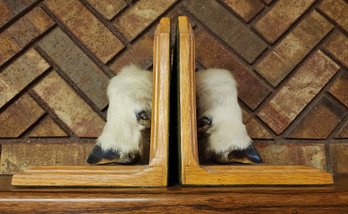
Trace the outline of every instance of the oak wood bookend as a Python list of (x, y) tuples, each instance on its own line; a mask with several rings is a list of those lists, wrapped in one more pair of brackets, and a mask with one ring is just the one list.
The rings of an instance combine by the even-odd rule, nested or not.
[(197, 136), (196, 111), (195, 59), (195, 50), (194, 35), (190, 24), (187, 17), (179, 17), (177, 37), (177, 56), (179, 64), (177, 66), (177, 80), (179, 89), (178, 94), (179, 105), (178, 114), (180, 117), (178, 126), (179, 151), (181, 163), (180, 164), (180, 178), (181, 184), (188, 185), (321, 185), (333, 183), (333, 178), (331, 174), (306, 166), (281, 166), (259, 165), (199, 165)]
[(168, 137), (169, 125), (169, 92), (170, 70), (170, 22), (169, 18), (162, 18), (156, 30), (154, 38), (153, 80), (152, 115), (152, 120), (149, 164), (141, 166), (140, 165), (132, 166), (40, 166), (27, 169), (23, 172), (14, 175), (12, 181), (12, 185), (19, 186), (163, 186), (167, 186), (168, 164), (168, 147), (169, 141)]

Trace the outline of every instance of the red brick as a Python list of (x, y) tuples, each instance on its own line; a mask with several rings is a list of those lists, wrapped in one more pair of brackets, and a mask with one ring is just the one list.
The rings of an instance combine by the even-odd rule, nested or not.
[(37, 31), (41, 33), (45, 31), (50, 27), (53, 26), (54, 22), (52, 20), (42, 9), (37, 7), (30, 11), (27, 16), (31, 23), (33, 24)]
[(23, 96), (3, 111), (0, 115), (0, 137), (18, 137), (26, 130), (44, 114), (43, 109), (28, 95), (23, 95)]
[(244, 25), (244, 23), (238, 20), (238, 18), (232, 15), (229, 11), (216, 1), (206, 0), (202, 0), (198, 1), (194, 0), (189, 0), (185, 2), (186, 8), (198, 19), (202, 22), (213, 32), (236, 51), (240, 56), (244, 58), (247, 62), (252, 63), (267, 47), (266, 43), (261, 39), (257, 35)]
[(81, 40), (84, 45), (103, 62), (105, 63), (108, 61), (121, 50), (125, 47), (120, 40), (105, 26), (86, 8), (78, 1), (69, 1), (53, 0), (49, 0), (44, 2), (48, 7), (63, 23), (77, 38)]
[(267, 130), (264, 126), (260, 125), (262, 124), (254, 118), (251, 118), (246, 125), (246, 128), (249, 135), (252, 139), (273, 139), (274, 137), (271, 132)]
[(244, 110), (242, 111), (243, 115), (243, 123), (245, 124), (247, 131), (249, 135), (252, 139), (270, 139), (274, 138), (274, 137), (271, 132), (270, 132), (264, 127), (261, 124), (258, 120), (249, 113)]
[(30, 132), (29, 136), (32, 137), (63, 137), (67, 136), (67, 135), (62, 128), (60, 128), (54, 120), (48, 116), (47, 116)]
[(22, 18), (9, 27), (7, 30), (17, 43), (19, 47), (23, 48), (41, 34), (54, 24), (52, 20), (49, 17), (42, 9), (37, 7), (31, 11)]
[(8, 32), (5, 31), (0, 34), (0, 42), (1, 46), (0, 51), (0, 66), (12, 57), (18, 52), (19, 52), (21, 48), (19, 47), (15, 41)]
[(315, 0), (294, 0), (290, 3), (286, 0), (280, 0), (273, 6), (271, 10), (266, 13), (260, 20), (259, 19), (253, 27), (260, 33), (269, 41), (273, 43), (276, 40), (300, 17), (311, 5)]
[(133, 45), (130, 49), (125, 52), (119, 57), (111, 64), (110, 68), (114, 74), (117, 74), (123, 67), (132, 63), (137, 65), (142, 68), (144, 68), (148, 67), (152, 65), (153, 51), (153, 32), (150, 32), (143, 37)]
[(109, 80), (105, 73), (76, 45), (71, 39), (58, 28), (56, 28), (51, 32), (44, 38), (39, 42), (39, 47), (43, 49), (50, 57), (54, 62), (56, 64), (60, 67), (74, 83), (78, 87), (87, 95), (87, 97), (101, 109), (103, 109), (108, 103), (106, 94), (106, 90)]
[(95, 113), (90, 106), (85, 103), (73, 90), (66, 82), (59, 77), (57, 73), (53, 71), (47, 76), (39, 83), (33, 89), (46, 103), (55, 113), (77, 136), (82, 137), (95, 137), (99, 136), (105, 123), (100, 116)]
[(23, 47), (30, 42), (39, 35), (39, 33), (35, 28), (28, 18), (29, 17), (25, 16), (18, 22), (17, 22), (10, 27), (7, 31), (13, 38), (15, 40), (19, 47)]
[(346, 144), (332, 143), (334, 144), (330, 144), (330, 153), (332, 157), (334, 172), (338, 174), (348, 174), (348, 163), (347, 165), (348, 159), (348, 144)]
[(0, 89), (1, 93), (0, 100), (0, 108), (9, 101), (16, 95), (21, 91), (30, 83), (34, 80), (46, 70), (50, 67), (47, 63), (35, 50), (31, 49), (19, 58), (14, 61), (13, 63), (0, 73)]
[(304, 59), (306, 55), (310, 52), (333, 27), (326, 19), (316, 12), (312, 12), (292, 31), (271, 51), (256, 65), (256, 70), (264, 77), (274, 86), (277, 86), (280, 82), (300, 61)]
[(270, 92), (270, 90), (257, 78), (252, 74), (252, 71), (249, 71), (248, 68), (243, 65), (222, 45), (217, 42), (214, 38), (204, 31), (196, 32), (196, 57), (205, 67), (210, 68), (223, 68), (228, 70), (232, 72), (238, 84), (238, 93), (240, 98), (250, 107), (254, 109), (259, 105)]
[(12, 57), (18, 52), (40, 35), (46, 30), (53, 25), (53, 22), (41, 8), (35, 8), (23, 17), (17, 21), (3, 32), (0, 35), (0, 41), (3, 46), (1, 47), (0, 52), (0, 65), (4, 63)]
[(343, 0), (325, 0), (324, 2), (323, 0), (319, 6), (320, 10), (321, 10), (327, 15), (331, 18), (335, 20), (337, 24), (347, 31), (348, 31), (348, 4)]
[(339, 66), (330, 59), (323, 53), (321, 51), (317, 51), (305, 61), (305, 62), (294, 74), (280, 89), (263, 107), (257, 115), (272, 128), (277, 134), (281, 134), (296, 117), (317, 94), (339, 69)]
[(5, 174), (13, 174), (21, 171), (28, 167), (33, 166), (65, 166), (86, 165), (86, 159), (89, 153), (93, 147), (95, 143), (70, 142), (66, 143), (62, 142), (48, 143), (39, 142), (35, 143), (26, 142), (16, 143), (17, 144), (5, 143), (2, 144), (2, 153), (1, 158), (0, 173)]
[(243, 121), (244, 124), (249, 121), (252, 117), (252, 115), (244, 109), (242, 108), (241, 107), (242, 111), (242, 115)]
[(139, 0), (130, 8), (123, 13), (118, 17), (117, 17), (113, 23), (115, 27), (119, 29), (126, 38), (131, 41), (136, 37), (143, 31), (172, 5), (176, 0), (165, 0), (167, 1), (159, 0)]
[(346, 113), (345, 109), (342, 108), (338, 105), (332, 101), (324, 97), (320, 102), (320, 103), (310, 110), (308, 114), (304, 117), (291, 133), (289, 136), (291, 138), (299, 138), (320, 139), (326, 139), (332, 132), (341, 121)]
[(263, 160), (263, 164), (276, 165), (304, 165), (314, 167), (322, 170), (326, 170), (326, 162), (325, 145), (317, 143), (316, 144), (312, 143), (300, 144), (299, 143), (293, 144), (283, 143), (285, 144), (263, 143), (259, 143), (254, 145), (260, 154)]
[(104, 1), (96, 0), (88, 0), (89, 5), (90, 4), (100, 13), (106, 18), (109, 20), (110, 20), (118, 14), (121, 10), (127, 6), (127, 3), (123, 0), (116, 0), (118, 1), (112, 0), (102, 0)]
[(264, 6), (259, 0), (224, 0), (225, 3), (234, 11), (246, 21), (248, 22), (249, 21), (260, 11), (261, 11)]
[(35, 2), (35, 0), (24, 0), (26, 1), (20, 0), (10, 0), (8, 1), (1, 1), (0, 6), (0, 12), (1, 10), (0, 17), (0, 27), (4, 25), (5, 23), (9, 21), (16, 16), (25, 9)]
[(325, 43), (324, 48), (326, 50), (336, 57), (340, 62), (348, 68), (348, 38), (341, 33), (337, 32), (336, 32), (331, 36), (330, 36), (329, 40)]
[(332, 86), (329, 88), (330, 93), (343, 103), (344, 105), (348, 107), (348, 73), (347, 71), (343, 71), (345, 72), (341, 74), (338, 79), (336, 79)]
[(347, 123), (340, 133), (339, 136), (341, 138), (348, 138), (348, 123)]
[[(137, 65), (142, 68), (148, 68), (152, 65), (153, 53), (153, 44), (154, 34), (155, 28), (153, 27), (144, 35), (138, 40), (134, 43), (132, 45), (129, 49), (121, 54), (110, 66), (110, 68), (115, 75), (125, 66), (133, 63)], [(169, 17), (171, 21), (171, 29), (175, 29), (177, 22), (177, 17), (183, 14), (182, 9), (174, 9), (167, 14), (166, 17)], [(171, 44), (175, 44), (175, 37), (173, 34), (171, 38)], [(195, 22), (191, 22), (191, 26), (195, 26)], [(176, 31), (172, 30), (172, 34)]]

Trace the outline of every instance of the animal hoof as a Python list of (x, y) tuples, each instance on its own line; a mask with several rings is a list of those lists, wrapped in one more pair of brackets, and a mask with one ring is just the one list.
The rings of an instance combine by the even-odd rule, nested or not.
[(135, 152), (127, 153), (123, 153), (118, 151), (108, 150), (104, 151), (100, 146), (96, 145), (93, 149), (88, 158), (87, 159), (87, 163), (90, 164), (96, 164), (98, 165), (115, 163), (124, 164), (130, 164), (134, 163), (138, 161), (139, 157)]
[(243, 163), (248, 164), (257, 163), (261, 163), (262, 161), (262, 159), (258, 153), (252, 145), (251, 145), (245, 149), (241, 150), (234, 150), (225, 155), (221, 154), (215, 156), (215, 161), (222, 164), (237, 163)]

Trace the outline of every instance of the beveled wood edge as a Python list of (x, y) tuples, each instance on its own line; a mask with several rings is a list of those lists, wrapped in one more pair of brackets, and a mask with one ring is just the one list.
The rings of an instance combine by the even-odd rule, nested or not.
[(177, 74), (178, 75), (179, 99), (179, 120), (178, 134), (180, 153), (180, 182), (184, 184), (187, 171), (186, 166), (199, 167), (197, 146), (197, 131), (195, 123), (196, 123), (196, 104), (195, 81), (194, 70), (195, 68), (194, 37), (191, 26), (187, 17), (181, 15), (178, 19), (177, 39), (178, 47), (177, 45), (178, 51), (177, 51), (179, 62)]
[(191, 26), (187, 17), (179, 17), (178, 31), (179, 47), (179, 82), (180, 92), (179, 96), (180, 104), (180, 132), (181, 168), (181, 172), (180, 176), (181, 184), (186, 185), (322, 185), (333, 184), (333, 175), (327, 172), (323, 172), (318, 169), (306, 166), (276, 166), (254, 165), (242, 165), (238, 166), (230, 165), (213, 165), (207, 166), (199, 165), (198, 148), (196, 124), (196, 103), (195, 70), (195, 50), (194, 35)]
[(334, 183), (333, 177), (330, 173), (324, 172), (312, 167), (294, 166), (289, 166), (286, 165), (282, 166), (255, 166), (248, 170), (249, 166), (221, 166), (217, 167), (213, 166), (205, 166), (195, 167), (189, 166), (185, 167), (186, 175), (182, 183), (184, 185), (236, 185), (313, 185), (330, 185)]
[[(177, 37), (179, 44), (179, 48), (178, 52), (179, 56), (179, 70), (178, 74), (179, 90), (179, 99), (180, 105), (179, 109), (180, 113), (179, 124), (180, 133), (179, 140), (180, 138), (181, 160), (181, 169), (185, 166), (199, 166), (198, 158), (197, 141), (196, 116), (196, 94), (195, 90), (196, 86), (195, 79), (195, 58), (194, 35), (188, 19), (185, 15), (178, 18), (178, 33)], [(181, 176), (185, 176), (185, 171), (182, 171)]]
[(154, 47), (154, 54), (153, 59), (154, 63), (153, 68), (153, 86), (152, 123), (157, 125), (151, 126), (151, 138), (150, 157), (149, 166), (162, 166), (167, 172), (168, 164), (169, 131), (169, 126), (170, 86), (170, 61), (171, 57), (170, 52), (170, 18), (162, 18), (158, 27), (155, 32)]
[[(100, 174), (104, 173), (109, 174), (132, 174), (141, 172), (149, 168), (151, 166), (145, 165), (135, 165), (130, 166), (126, 165), (124, 166), (45, 166), (31, 167), (26, 169), (24, 173), (30, 173), (34, 174), (35, 173), (40, 174), (44, 173), (48, 174), (65, 173), (76, 174), (80, 173), (87, 174)], [(22, 173), (17, 173), (20, 174)]]
[(74, 187), (78, 186), (99, 187), (113, 187), (111, 186), (120, 187), (165, 187), (167, 184), (167, 182), (163, 180), (163, 171), (162, 167), (149, 167), (142, 170), (129, 173), (118, 173), (117, 171), (111, 170), (107, 172), (100, 172), (102, 173), (94, 172), (94, 173), (82, 171), (61, 172), (51, 171), (46, 171), (31, 173), (26, 173), (18, 174), (15, 180), (12, 180), (12, 185), (19, 186), (67, 186)]
[(68, 170), (66, 171), (73, 170), (119, 170), (126, 169), (139, 170), (144, 168), (148, 166), (149, 165), (111, 165), (113, 166), (105, 165), (92, 165), (90, 166), (32, 166), (27, 168), (26, 170), (42, 170), (40, 171), (47, 170)]
[(154, 39), (153, 79), (152, 118), (149, 165), (143, 166), (44, 166), (32, 167), (24, 171), (13, 176), (11, 184), (15, 186), (88, 186), (92, 187), (109, 186), (116, 186), (123, 187), (130, 186), (135, 187), (139, 186), (163, 187), (167, 186), (168, 181), (168, 158), (169, 128), (169, 100), (170, 66), (170, 18), (162, 18), (156, 29)]

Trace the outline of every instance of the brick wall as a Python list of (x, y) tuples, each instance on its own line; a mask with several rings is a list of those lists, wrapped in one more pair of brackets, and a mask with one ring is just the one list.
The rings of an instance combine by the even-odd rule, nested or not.
[(155, 26), (161, 16), (170, 16), (174, 22), (178, 15), (188, 15), (195, 27), (197, 68), (219, 67), (231, 70), (238, 82), (239, 96), (245, 123), (266, 163), (273, 164), (304, 164), (341, 174), (348, 174), (348, 46), (348, 3), (344, 0), (166, 0), (103, 0), (68, 0), (0, 0), (0, 135), (1, 151), (0, 174), (11, 174), (28, 165), (84, 165), (84, 160), (105, 123), (107, 104), (105, 90), (109, 78), (116, 74), (121, 67), (132, 62), (144, 68), (152, 68), (152, 38)]

